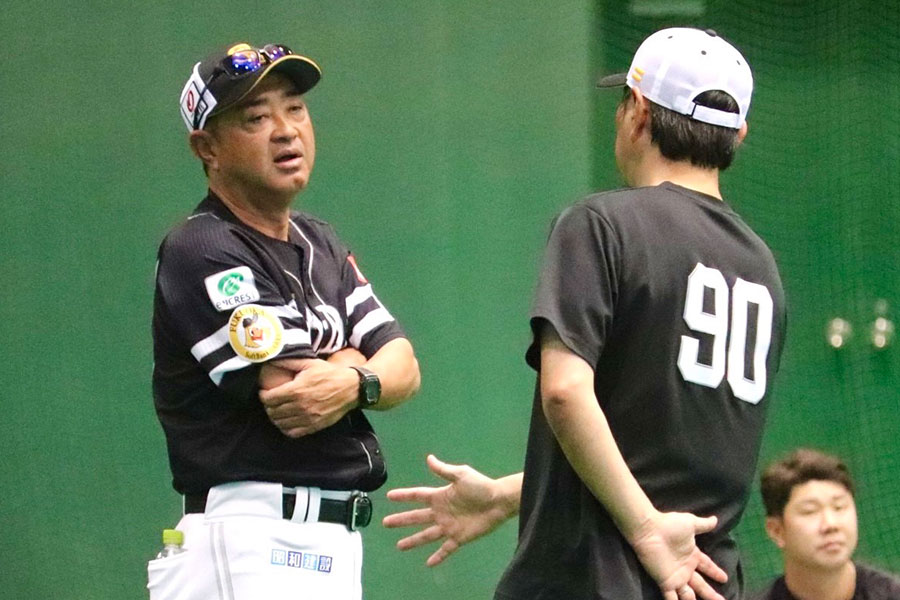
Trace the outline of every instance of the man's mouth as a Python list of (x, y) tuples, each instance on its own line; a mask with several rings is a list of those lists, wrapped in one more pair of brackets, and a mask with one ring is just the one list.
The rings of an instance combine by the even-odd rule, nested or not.
[(281, 167), (291, 168), (299, 166), (303, 156), (301, 152), (293, 150), (285, 150), (275, 155), (274, 162)]

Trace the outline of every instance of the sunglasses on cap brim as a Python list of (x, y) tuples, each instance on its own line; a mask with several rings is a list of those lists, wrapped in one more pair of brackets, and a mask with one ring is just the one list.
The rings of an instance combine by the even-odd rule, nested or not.
[[(225, 57), (205, 82), (199, 97), (202, 98), (213, 81), (223, 73), (227, 73), (233, 76), (240, 76), (256, 72), (265, 65), (273, 63), (279, 59), (294, 54), (292, 50), (286, 46), (278, 44), (268, 44), (260, 48), (254, 48), (247, 46), (232, 53)], [(193, 128), (198, 130), (202, 115), (201, 111), (197, 110), (194, 114), (193, 121)]]

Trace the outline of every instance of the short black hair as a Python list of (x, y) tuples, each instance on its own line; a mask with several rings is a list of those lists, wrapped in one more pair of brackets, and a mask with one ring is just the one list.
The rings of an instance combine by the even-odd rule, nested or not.
[[(651, 139), (665, 158), (675, 161), (688, 161), (693, 165), (704, 168), (714, 168), (722, 171), (728, 168), (733, 161), (739, 141), (737, 129), (706, 123), (663, 107), (648, 99), (651, 118)], [(711, 90), (699, 94), (694, 100), (695, 104), (731, 113), (739, 113), (739, 106), (733, 97), (724, 91)], [(625, 88), (626, 100), (630, 95), (630, 88)]]
[(766, 468), (761, 477), (761, 493), (767, 516), (782, 516), (794, 487), (812, 480), (830, 481), (840, 484), (848, 490), (852, 497), (856, 494), (849, 470), (844, 462), (837, 457), (817, 450), (806, 448), (799, 448), (785, 457), (774, 462)]

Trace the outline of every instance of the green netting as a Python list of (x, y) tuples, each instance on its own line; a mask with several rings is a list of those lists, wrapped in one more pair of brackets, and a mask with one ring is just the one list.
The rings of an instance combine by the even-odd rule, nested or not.
[[(900, 571), (900, 451), (900, 355), (895, 345), (876, 350), (869, 331), (879, 299), (888, 301), (887, 318), (896, 317), (900, 303), (900, 64), (900, 5), (896, 2), (746, 1), (620, 2), (598, 1), (596, 61), (598, 71), (624, 70), (641, 39), (662, 26), (686, 25), (713, 28), (740, 48), (753, 68), (756, 90), (749, 118), (750, 132), (732, 170), (725, 174), (722, 191), (734, 207), (769, 242), (779, 262), (789, 302), (788, 338), (761, 458), (761, 465), (800, 444), (817, 447), (846, 457), (858, 482), (861, 541), (856, 557)], [(759, 494), (754, 494), (738, 533), (744, 552), (748, 583), (754, 588), (780, 570), (780, 555), (764, 535)], [(596, 188), (617, 186), (611, 151), (613, 99), (597, 97)], [(835, 350), (826, 344), (826, 324), (837, 316), (850, 322), (854, 331), (842, 349)]]

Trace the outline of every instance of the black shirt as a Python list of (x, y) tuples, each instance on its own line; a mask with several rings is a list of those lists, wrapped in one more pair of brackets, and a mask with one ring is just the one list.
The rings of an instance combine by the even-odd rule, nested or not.
[(375, 489), (386, 480), (386, 470), (377, 439), (361, 410), (353, 410), (328, 429), (296, 439), (286, 437), (270, 422), (258, 397), (259, 365), (274, 358), (323, 358), (349, 345), (370, 357), (387, 342), (404, 334), (377, 298), (350, 254), (327, 223), (300, 212), (291, 213), (288, 242), (270, 238), (239, 221), (212, 192), (189, 218), (169, 233), (159, 248), (153, 321), (154, 358), (153, 387), (156, 410), (166, 436), (174, 488), (181, 493), (201, 493), (212, 486), (231, 481), (252, 480), (335, 489)]
[[(532, 313), (535, 337), (526, 355), (529, 365), (540, 370), (538, 328), (549, 322), (567, 347), (595, 368), (595, 393), (631, 472), (657, 509), (718, 516), (717, 530), (698, 538), (698, 544), (731, 578), (720, 590), (728, 598), (735, 598), (741, 585), (738, 552), (729, 534), (745, 507), (756, 464), (769, 392), (779, 363), (785, 326), (783, 289), (771, 251), (725, 202), (669, 183), (595, 195), (561, 213), (551, 230)], [(535, 390), (523, 482), (518, 548), (495, 593), (497, 598), (632, 600), (662, 596), (609, 516), (570, 466), (543, 414), (538, 383)]]
[[(900, 600), (900, 581), (897, 577), (857, 563), (856, 568), (856, 587), (851, 600)], [(799, 600), (788, 590), (783, 575), (774, 581), (765, 591), (753, 596), (753, 600)]]

